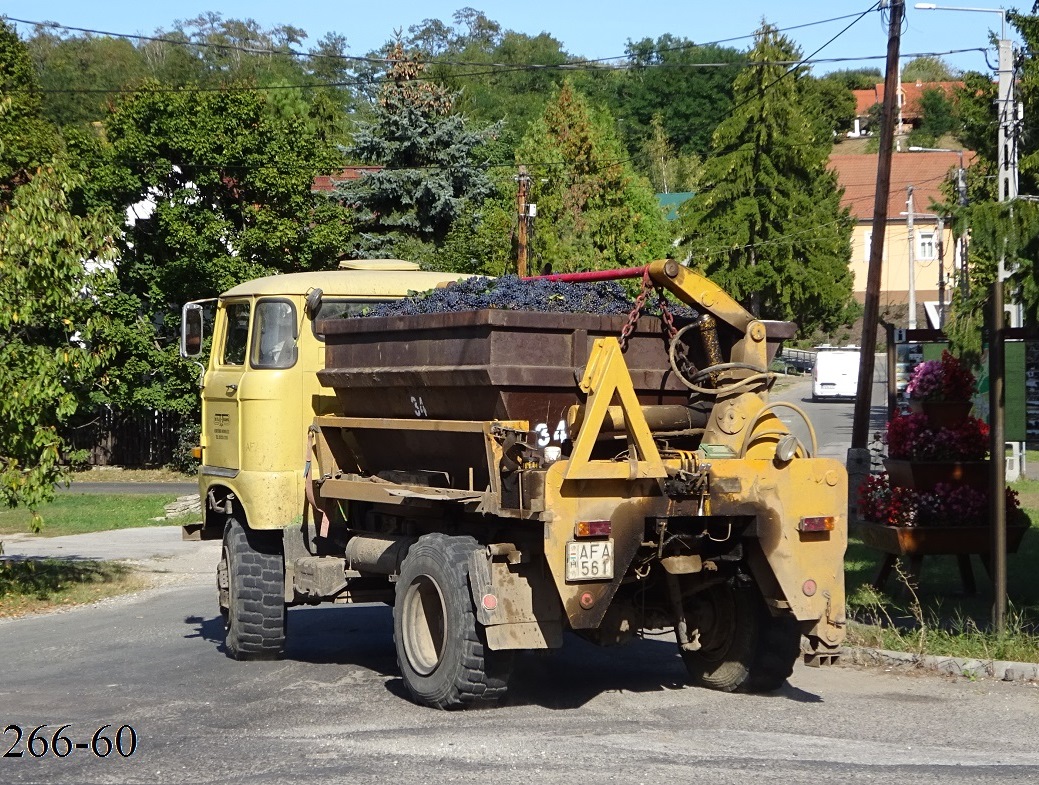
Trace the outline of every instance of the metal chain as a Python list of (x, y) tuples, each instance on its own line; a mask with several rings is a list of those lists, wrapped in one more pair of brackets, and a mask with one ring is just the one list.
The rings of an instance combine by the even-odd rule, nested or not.
[(636, 298), (634, 306), (630, 312), (626, 323), (620, 332), (619, 343), (622, 352), (627, 350), (628, 341), (635, 329), (649, 293), (654, 290), (654, 285), (649, 274), (648, 266), (643, 270), (642, 289)]
[(664, 291), (661, 287), (657, 287), (656, 291), (658, 298), (658, 303), (661, 313), (662, 325), (669, 339), (673, 340), (677, 334), (678, 331), (674, 324), (674, 317), (671, 311), (665, 295)]

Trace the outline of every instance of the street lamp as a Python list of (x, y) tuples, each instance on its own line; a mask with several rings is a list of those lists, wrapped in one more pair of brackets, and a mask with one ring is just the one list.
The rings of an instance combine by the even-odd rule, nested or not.
[[(998, 84), (999, 130), (998, 146), (999, 156), (999, 202), (1009, 201), (1017, 197), (1018, 186), (1016, 145), (1012, 145), (1013, 129), (1016, 119), (1013, 72), (1013, 44), (1006, 36), (1006, 20), (1008, 12), (1004, 9), (944, 6), (933, 3), (916, 3), (915, 8), (919, 10), (936, 10), (993, 13), (1001, 15), (1001, 34), (998, 43), (999, 58), (998, 65)], [(1005, 279), (1006, 273), (1001, 264), (1000, 280)]]
[(1006, 9), (999, 9), (972, 7), (960, 7), (942, 6), (932, 3), (916, 3), (915, 8), (919, 10), (942, 10), (972, 12), (982, 12), (997, 13), (1001, 15), (1001, 39), (1006, 39)]

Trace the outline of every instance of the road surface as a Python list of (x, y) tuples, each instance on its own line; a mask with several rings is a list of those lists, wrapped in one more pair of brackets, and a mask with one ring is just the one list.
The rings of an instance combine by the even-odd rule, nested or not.
[[(493, 710), (443, 714), (408, 702), (395, 660), (390, 610), (382, 605), (290, 609), (288, 656), (281, 662), (238, 663), (225, 656), (212, 576), (220, 543), (178, 543), (173, 527), (162, 527), (167, 537), (151, 540), (138, 554), (140, 564), (163, 573), (164, 587), (64, 612), (0, 622), (0, 724), (19, 726), (3, 735), (4, 749), (24, 754), (0, 760), (0, 783), (236, 783), (447, 782), (514, 783), (701, 782), (738, 784), (899, 783), (954, 785), (1039, 781), (1039, 688), (1035, 685), (837, 667), (819, 670), (798, 666), (790, 683), (774, 696), (725, 695), (685, 686), (682, 666), (670, 638), (642, 640), (621, 649), (599, 649), (572, 637), (561, 652), (520, 656), (507, 705)], [(60, 758), (49, 751), (38, 759), (27, 752), (27, 734), (44, 722), (47, 741), (65, 723), (64, 737), (87, 746)], [(91, 736), (106, 723), (97, 743), (100, 752), (121, 726), (132, 726), (138, 741), (132, 755), (95, 757)], [(123, 751), (130, 750), (130, 731), (122, 729)]]

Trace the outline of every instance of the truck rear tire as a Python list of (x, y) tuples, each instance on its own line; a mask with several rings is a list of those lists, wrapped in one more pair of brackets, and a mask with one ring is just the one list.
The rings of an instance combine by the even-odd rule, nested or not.
[(278, 659), (283, 655), (286, 630), (286, 606), (284, 600), (284, 560), (279, 534), (248, 530), (232, 516), (225, 526), (220, 571), (226, 575), (227, 587), (227, 606), (221, 608), (225, 622), (225, 646), (229, 655), (238, 660), (265, 660)]
[(792, 618), (772, 616), (755, 587), (738, 587), (726, 583), (716, 585), (687, 599), (687, 615), (690, 625), (699, 627), (701, 648), (695, 651), (682, 651), (682, 656), (692, 682), (700, 686), (721, 691), (769, 692), (780, 688), (792, 672), (794, 663), (800, 652), (800, 630)]
[(477, 622), (469, 586), (468, 565), (469, 555), (481, 547), (472, 537), (452, 537), (436, 533), (423, 536), (409, 549), (396, 584), (396, 596), (393, 613), (394, 638), (399, 666), (406, 686), (417, 703), (440, 709), (457, 709), (500, 701), (505, 695), (512, 662), (512, 652), (496, 652), (488, 649), (482, 627)]

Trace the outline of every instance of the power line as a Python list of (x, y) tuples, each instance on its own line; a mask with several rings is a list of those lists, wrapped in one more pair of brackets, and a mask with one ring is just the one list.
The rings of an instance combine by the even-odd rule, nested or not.
[[(133, 40), (164, 43), (181, 46), (191, 46), (264, 55), (335, 59), (373, 64), (393, 64), (394, 59), (313, 52), (300, 52), (287, 47), (283, 49), (267, 49), (229, 44), (184, 40), (177, 38), (120, 33), (66, 25), (55, 22), (28, 20), (5, 16), (7, 20), (17, 23), (39, 27), (66, 30), (94, 35)], [(654, 54), (714, 46), (753, 38), (755, 33), (748, 34), (701, 43), (692, 43), (654, 50)], [(781, 28), (778, 32), (786, 32), (830, 23), (857, 16), (858, 12)], [(631, 58), (630, 54), (573, 61), (573, 65), (600, 63)], [(432, 60), (429, 64), (470, 66), (474, 63), (438, 60)], [(508, 68), (519, 64), (503, 64), (491, 63), (490, 65)], [(528, 64), (524, 67), (542, 67), (542, 64)]]
[[(394, 80), (388, 77), (379, 77), (330, 82), (319, 82), (279, 85), (240, 85), (206, 86), (184, 84), (164, 87), (146, 88), (119, 87), (114, 88), (14, 88), (8, 92), (32, 92), (42, 94), (161, 94), (181, 92), (205, 93), (210, 92), (259, 92), (297, 89), (302, 90), (325, 89), (377, 85)], [(741, 68), (770, 66), (791, 67), (789, 73), (800, 67), (818, 64), (867, 61), (884, 59), (884, 55), (821, 58), (792, 61), (741, 61), (725, 63), (685, 64), (680, 67), (699, 68)], [(509, 69), (495, 69), (451, 75), (453, 79), (498, 75), (503, 73), (539, 70), (594, 70), (590, 69), (576, 69), (566, 64), (547, 66), (526, 66)], [(983, 48), (974, 47), (964, 49), (911, 53), (902, 55), (907, 58), (936, 57), (973, 52), (985, 53)], [(652, 64), (644, 66), (628, 66), (610, 70), (619, 71), (634, 70), (638, 68), (656, 68), (671, 67), (665, 64)], [(436, 82), (440, 77), (420, 76), (410, 81)], [(784, 78), (785, 74), (775, 81)]]

